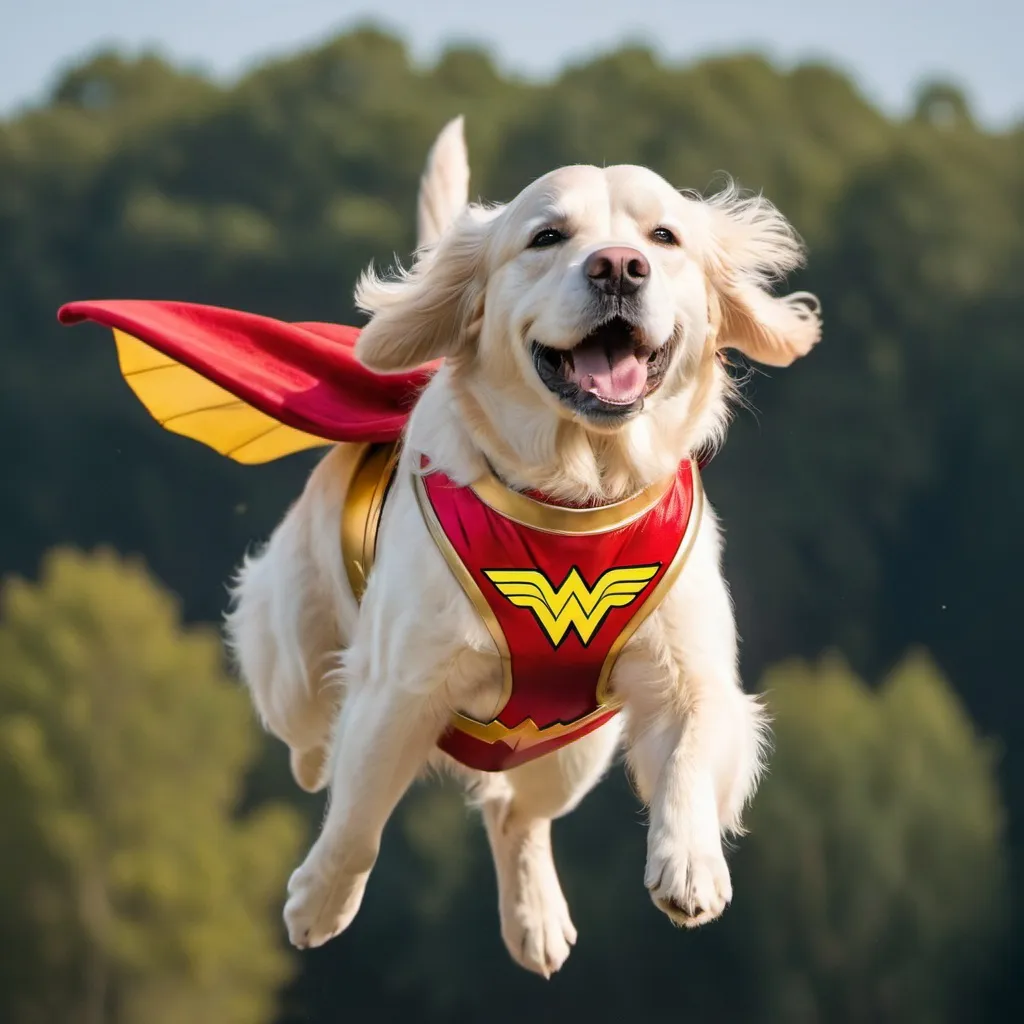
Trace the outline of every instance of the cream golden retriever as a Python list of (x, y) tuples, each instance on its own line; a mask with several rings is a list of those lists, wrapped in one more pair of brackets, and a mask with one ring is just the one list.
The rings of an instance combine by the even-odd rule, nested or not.
[(323, 459), (266, 546), (240, 572), (227, 625), (232, 648), (264, 725), (290, 747), (294, 776), (309, 791), (329, 785), (329, 806), (319, 837), (290, 880), (284, 915), (292, 944), (318, 947), (349, 926), (360, 907), (386, 822), (407, 789), (428, 765), (444, 765), (461, 777), (486, 826), (497, 874), (501, 931), (513, 959), (547, 978), (562, 965), (577, 937), (552, 859), (551, 821), (571, 811), (598, 782), (621, 747), (649, 815), (645, 884), (656, 906), (678, 925), (695, 926), (718, 917), (733, 896), (722, 836), (736, 832), (762, 766), (767, 727), (760, 705), (740, 687), (734, 614), (720, 567), (721, 541), (716, 517), (706, 506), (685, 569), (615, 662), (610, 684), (624, 712), (584, 738), (509, 772), (473, 772), (450, 760), (436, 745), (454, 709), (485, 721), (499, 700), (500, 659), (489, 634), (432, 539), (414, 493), (421, 455), (461, 486), (489, 471), (511, 489), (541, 491), (555, 500), (600, 506), (621, 501), (674, 473), (681, 460), (721, 441), (732, 390), (720, 353), (731, 348), (764, 365), (783, 366), (809, 351), (821, 334), (817, 301), (805, 292), (777, 298), (768, 288), (801, 262), (801, 246), (790, 226), (767, 200), (728, 189), (709, 199), (678, 191), (651, 170), (636, 166), (568, 166), (545, 175), (500, 208), (467, 205), (468, 175), (460, 118), (438, 138), (420, 189), (420, 253), (411, 271), (384, 278), (369, 270), (357, 285), (357, 304), (371, 316), (356, 350), (364, 364), (385, 374), (444, 357), (413, 411), (380, 525), (377, 557), (360, 603), (348, 581), (339, 545), (339, 523), (353, 467), (353, 446), (338, 445)]

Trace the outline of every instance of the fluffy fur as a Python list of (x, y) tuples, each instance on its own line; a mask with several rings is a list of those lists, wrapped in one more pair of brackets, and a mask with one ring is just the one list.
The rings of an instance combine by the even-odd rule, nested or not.
[[(371, 317), (356, 350), (366, 365), (385, 373), (446, 357), (413, 412), (395, 484), (382, 518), (379, 553), (360, 608), (349, 590), (339, 550), (338, 525), (352, 467), (351, 448), (332, 448), (267, 544), (240, 572), (227, 632), (262, 722), (290, 747), (294, 777), (304, 789), (331, 788), (321, 833), (289, 882), (285, 918), (292, 943), (317, 947), (349, 926), (358, 911), (386, 821), (410, 784), (430, 763), (454, 770), (481, 811), (496, 865), (502, 935), (515, 961), (547, 977), (564, 963), (576, 936), (552, 859), (550, 821), (571, 811), (601, 778), (621, 745), (649, 817), (645, 883), (656, 905), (675, 923), (694, 927), (718, 916), (733, 896), (722, 837), (737, 832), (761, 770), (767, 726), (760, 705), (739, 684), (734, 613), (720, 566), (721, 537), (715, 514), (706, 510), (692, 553), (672, 591), (625, 647), (611, 679), (626, 712), (565, 749), (504, 774), (474, 773), (447, 761), (435, 746), (452, 707), (484, 720), (493, 712), (499, 689), (499, 663), (487, 633), (427, 532), (411, 487), (414, 453), (424, 453), (453, 480), (469, 485), (488, 463), (510, 487), (538, 489), (563, 500), (614, 502), (673, 472), (681, 458), (722, 440), (731, 386), (718, 354), (731, 347), (764, 364), (783, 366), (809, 351), (819, 338), (818, 308), (812, 296), (773, 297), (766, 288), (801, 262), (801, 247), (789, 225), (767, 200), (729, 188), (710, 200), (678, 192), (651, 171), (635, 166), (561, 168), (533, 183), (504, 208), (466, 207), (467, 174), (461, 120), (447, 127), (435, 147), (420, 192), (421, 253), (411, 270), (384, 277), (368, 271), (358, 284), (357, 301)], [(581, 264), (589, 253), (609, 244), (633, 246), (647, 257), (651, 272), (634, 308), (636, 324), (654, 349), (673, 345), (666, 377), (638, 414), (619, 423), (594, 422), (568, 409), (542, 384), (530, 357), (531, 341), (566, 351), (587, 334), (599, 312)], [(535, 233), (555, 225), (566, 237), (558, 246), (530, 248)], [(677, 245), (655, 240), (658, 227), (669, 229)]]

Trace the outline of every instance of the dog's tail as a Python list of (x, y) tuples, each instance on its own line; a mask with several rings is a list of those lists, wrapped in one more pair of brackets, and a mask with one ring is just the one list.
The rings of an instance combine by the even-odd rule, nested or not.
[(425, 168), (420, 181), (417, 224), (418, 229), (417, 246), (421, 248), (434, 245), (468, 203), (470, 172), (464, 134), (464, 118), (460, 115), (446, 124), (437, 137), (428, 155)]

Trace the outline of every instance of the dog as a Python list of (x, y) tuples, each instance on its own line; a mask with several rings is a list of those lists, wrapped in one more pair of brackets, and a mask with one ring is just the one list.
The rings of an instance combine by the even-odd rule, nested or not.
[[(469, 173), (461, 118), (438, 137), (420, 185), (419, 250), (411, 270), (382, 275), (367, 269), (356, 287), (357, 304), (370, 318), (355, 348), (361, 363), (385, 375), (443, 359), (418, 399), (399, 450), (391, 456), (385, 501), (378, 503), (374, 556), (354, 577), (338, 535), (366, 460), (358, 445), (339, 444), (329, 451), (265, 546), (239, 569), (226, 622), (230, 647), (264, 726), (288, 745), (294, 779), (307, 791), (329, 787), (329, 805), (317, 840), (290, 879), (284, 915), (290, 940), (297, 948), (317, 947), (349, 927), (359, 909), (388, 818), (412, 782), (432, 766), (454, 772), (481, 813), (496, 867), (501, 934), (514, 961), (547, 978), (564, 964), (577, 937), (552, 858), (551, 821), (572, 811), (605, 774), (620, 748), (649, 817), (644, 882), (654, 903), (676, 924), (693, 928), (718, 917), (733, 897), (722, 837), (742, 832), (741, 817), (763, 769), (769, 728), (761, 704), (740, 686), (734, 613), (720, 566), (722, 544), (716, 515), (702, 495), (694, 459), (723, 441), (735, 388), (722, 354), (731, 349), (760, 364), (783, 367), (809, 352), (820, 338), (820, 305), (808, 292), (776, 297), (769, 288), (803, 262), (803, 245), (769, 200), (728, 187), (710, 198), (677, 190), (648, 168), (568, 166), (543, 176), (505, 205), (468, 204)], [(599, 601), (594, 577), (547, 581), (538, 570), (482, 570), (494, 584), (486, 606), (480, 601), (485, 575), (471, 586), (438, 527), (449, 494), (477, 503), (464, 515), (486, 514), (504, 530), (512, 507), (569, 527), (552, 530), (551, 551), (580, 542), (573, 523), (604, 521), (656, 493), (666, 502), (677, 492), (688, 510), (672, 544), (682, 568), (659, 583), (657, 601), (616, 635), (596, 703), (569, 742), (544, 740), (571, 726), (501, 725), (496, 717), (512, 686), (533, 686), (529, 672), (509, 683), (508, 653), (487, 609), (507, 598), (507, 613), (548, 627), (551, 664), (570, 640), (578, 654), (593, 623), (579, 607), (628, 616), (637, 591), (664, 560), (614, 571)], [(501, 731), (512, 759), (476, 768), (449, 736), (482, 746), (490, 728)], [(634, 529), (630, 543), (646, 543), (660, 528)]]

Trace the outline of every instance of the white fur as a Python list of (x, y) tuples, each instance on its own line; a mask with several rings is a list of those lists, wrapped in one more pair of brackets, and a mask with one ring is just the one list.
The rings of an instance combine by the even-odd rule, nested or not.
[[(358, 300), (374, 316), (358, 343), (359, 358), (385, 373), (445, 355), (446, 360), (413, 411), (396, 480), (382, 519), (378, 557), (360, 608), (348, 588), (339, 550), (338, 527), (351, 467), (351, 451), (341, 444), (324, 458), (264, 550), (242, 568), (228, 625), (233, 648), (262, 719), (291, 749), (295, 778), (308, 790), (330, 784), (330, 804), (320, 835), (289, 883), (285, 918), (293, 944), (318, 946), (348, 926), (358, 910), (386, 821), (409, 785), (430, 763), (454, 770), (482, 812), (497, 870), (502, 935), (515, 961), (547, 977), (564, 963), (576, 936), (552, 860), (549, 823), (572, 810), (606, 771), (624, 734), (629, 766), (650, 814), (645, 882), (656, 904), (676, 923), (694, 927), (719, 915), (733, 895), (721, 837), (741, 830), (741, 812), (756, 787), (767, 734), (760, 705), (740, 689), (732, 607), (721, 572), (719, 528), (708, 508), (688, 562), (672, 590), (625, 647), (611, 683), (626, 704), (625, 715), (562, 750), (507, 773), (481, 774), (453, 764), (435, 745), (453, 707), (482, 720), (493, 714), (500, 689), (499, 661), (486, 630), (427, 532), (413, 494), (414, 461), (421, 451), (456, 482), (469, 484), (488, 462), (510, 486), (538, 488), (563, 499), (619, 500), (673, 471), (681, 458), (722, 439), (731, 389), (716, 353), (733, 346), (762, 361), (781, 366), (810, 349), (820, 333), (816, 305), (772, 297), (764, 287), (798, 263), (801, 249), (786, 221), (763, 198), (744, 199), (731, 189), (711, 202), (681, 194), (643, 167), (566, 167), (537, 181), (504, 208), (460, 210), (466, 193), (457, 167), (462, 124), (437, 145), (423, 185), (423, 195), (444, 195), (420, 222), (435, 247), (411, 269), (387, 281), (367, 273), (359, 285)], [(580, 266), (590, 251), (613, 243), (641, 249), (652, 265), (642, 307), (642, 326), (654, 347), (676, 341), (669, 372), (640, 415), (617, 429), (594, 426), (569, 412), (541, 385), (529, 357), (530, 340), (567, 349), (587, 332), (590, 296)], [(557, 221), (571, 237), (551, 250), (527, 248), (537, 229)], [(673, 248), (651, 240), (658, 225), (669, 227), (683, 243)], [(430, 180), (443, 164), (446, 184)]]

